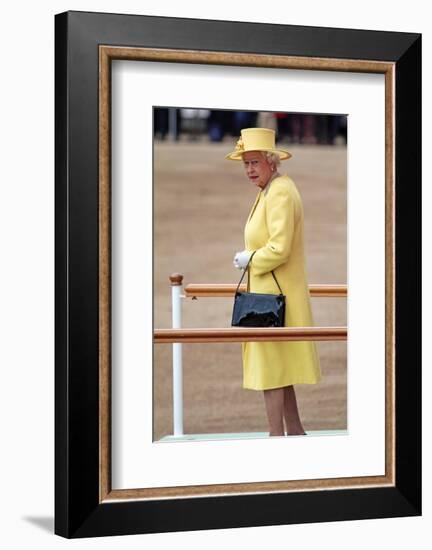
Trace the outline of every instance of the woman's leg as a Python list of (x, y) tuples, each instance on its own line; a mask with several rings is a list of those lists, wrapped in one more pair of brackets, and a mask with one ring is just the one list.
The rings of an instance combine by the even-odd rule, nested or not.
[(283, 423), (284, 411), (284, 388), (275, 388), (277, 389), (264, 390), (264, 396), (269, 426), (269, 436), (285, 436)]
[(283, 388), (284, 396), (284, 414), (287, 432), (288, 435), (306, 435), (304, 430), (300, 419), (298, 410), (296, 397), (294, 389), (294, 386), (288, 386)]

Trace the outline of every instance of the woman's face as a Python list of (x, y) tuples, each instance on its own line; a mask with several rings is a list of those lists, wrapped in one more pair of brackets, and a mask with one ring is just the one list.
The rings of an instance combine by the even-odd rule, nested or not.
[(267, 184), (273, 173), (271, 165), (268, 162), (264, 154), (259, 151), (250, 151), (243, 154), (243, 162), (246, 174), (250, 182), (258, 186), (263, 189)]

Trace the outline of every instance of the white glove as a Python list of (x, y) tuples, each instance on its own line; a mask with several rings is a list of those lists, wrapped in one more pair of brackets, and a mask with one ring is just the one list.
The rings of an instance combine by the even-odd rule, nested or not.
[(250, 257), (252, 254), (252, 252), (245, 250), (236, 253), (234, 257), (233, 264), (237, 269), (245, 269), (249, 261)]

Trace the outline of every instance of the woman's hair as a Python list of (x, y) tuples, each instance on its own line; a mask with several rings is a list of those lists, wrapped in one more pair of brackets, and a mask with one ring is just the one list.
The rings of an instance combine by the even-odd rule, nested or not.
[(266, 158), (267, 162), (275, 169), (279, 166), (281, 162), (278, 154), (269, 152), (262, 151), (262, 155)]

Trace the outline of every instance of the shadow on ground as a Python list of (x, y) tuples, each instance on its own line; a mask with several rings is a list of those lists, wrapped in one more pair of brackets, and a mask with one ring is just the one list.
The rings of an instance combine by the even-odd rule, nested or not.
[(25, 521), (34, 525), (47, 532), (54, 533), (54, 518), (51, 516), (27, 516), (22, 518)]

